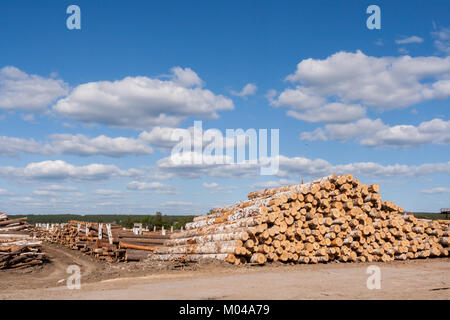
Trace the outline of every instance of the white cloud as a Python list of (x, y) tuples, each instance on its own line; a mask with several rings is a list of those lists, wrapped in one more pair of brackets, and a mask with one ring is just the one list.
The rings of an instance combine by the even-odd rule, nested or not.
[(435, 119), (421, 123), (417, 126), (409, 125), (403, 125), (389, 126), (383, 123), (380, 119), (373, 120), (365, 118), (352, 123), (344, 124), (333, 124), (327, 125), (323, 128), (319, 128), (311, 132), (304, 132), (299, 135), (302, 140), (317, 141), (335, 140), (342, 141), (354, 138), (358, 138), (358, 140), (361, 145), (373, 147), (384, 146), (390, 146), (406, 148), (418, 146), (426, 144), (439, 144), (446, 145), (450, 144), (450, 121), (444, 121), (440, 119)]
[(256, 85), (251, 83), (247, 83), (240, 92), (232, 91), (231, 92), (232, 95), (242, 97), (246, 97), (250, 95), (254, 95), (258, 89)]
[(411, 36), (406, 38), (395, 40), (396, 45), (397, 44), (405, 44), (418, 43), (422, 43), (424, 41), (423, 38), (416, 36)]
[(435, 30), (431, 33), (434, 39), (434, 44), (437, 49), (441, 52), (447, 55), (450, 55), (450, 28), (436, 28), (435, 26)]
[(71, 128), (71, 129), (75, 128), (75, 125), (67, 122), (63, 122), (65, 123), (62, 123), (62, 127), (63, 126), (67, 128)]
[(37, 75), (30, 75), (12, 66), (6, 66), (0, 70), (0, 109), (11, 111), (20, 110), (24, 110), (32, 112), (44, 112), (48, 106), (58, 98), (67, 94), (68, 89), (68, 85), (61, 80), (41, 77)]
[(98, 189), (94, 191), (94, 194), (103, 196), (107, 197), (111, 197), (121, 195), (122, 193), (123, 192), (118, 190), (104, 189)]
[(435, 194), (450, 193), (450, 188), (444, 187), (436, 187), (434, 188), (426, 189), (422, 189), (420, 192), (424, 194)]
[(332, 122), (336, 123), (341, 122), (347, 122), (359, 119), (365, 117), (365, 109), (359, 105), (348, 105), (340, 103), (331, 103), (315, 108), (310, 108), (303, 112), (299, 112), (294, 110), (288, 110), (287, 115), (297, 119), (302, 120), (309, 122)]
[(51, 160), (27, 164), (29, 165), (23, 168), (8, 166), (0, 167), (0, 176), (9, 179), (18, 180), (16, 179), (35, 180), (103, 180), (115, 177), (131, 176), (135, 173), (132, 169), (124, 171), (113, 165), (95, 164), (91, 164), (83, 166), (75, 166), (64, 161), (60, 160), (52, 161)]
[(391, 127), (387, 127), (371, 135), (366, 136), (365, 138), (361, 139), (361, 144), (368, 146), (388, 146), (411, 147), (426, 144), (450, 144), (450, 121), (444, 121), (440, 119), (434, 119), (430, 121), (420, 123), (417, 127), (410, 125), (399, 125)]
[(103, 202), (95, 203), (97, 204), (93, 207), (98, 206), (116, 206), (120, 204), (121, 203), (110, 201), (105, 201), (107, 202)]
[[(432, 174), (450, 173), (450, 162), (438, 163), (431, 163), (419, 165), (404, 165), (400, 164), (386, 165), (373, 162), (358, 162), (334, 165), (323, 159), (310, 159), (303, 157), (288, 157), (280, 155), (279, 158), (279, 170), (276, 176), (287, 179), (303, 177), (320, 177), (335, 173), (339, 174), (350, 173), (361, 176), (382, 177), (413, 177), (424, 176)], [(231, 178), (254, 178), (259, 176), (259, 170), (262, 164), (251, 164), (247, 163), (241, 164), (185, 164), (173, 162), (169, 156), (158, 161), (158, 169), (166, 173), (170, 173), (173, 177), (190, 178), (210, 177)]]
[(78, 189), (78, 188), (71, 186), (52, 185), (51, 185), (49, 185), (49, 186), (41, 188), (40, 189), (40, 190), (51, 191), (62, 192), (66, 192), (77, 191)]
[(400, 47), (398, 50), (398, 51), (400, 54), (405, 55), (409, 54), (409, 52), (406, 48)]
[(251, 164), (247, 162), (236, 164), (223, 164), (231, 160), (225, 156), (203, 156), (203, 162), (197, 163), (192, 160), (202, 156), (192, 152), (186, 152), (177, 157), (170, 156), (158, 160), (157, 165), (160, 172), (174, 176), (186, 178), (197, 178), (203, 176), (207, 176), (225, 178), (246, 178), (255, 176), (259, 167), (259, 164)]
[(205, 147), (212, 143), (218, 142), (221, 143), (224, 149), (227, 147), (232, 148), (242, 144), (247, 145), (248, 141), (230, 137), (224, 136), (220, 130), (211, 128), (212, 129), (202, 130), (202, 135), (194, 135), (194, 127), (190, 127), (186, 129), (179, 128), (159, 127), (155, 127), (149, 132), (144, 130), (139, 136), (139, 140), (160, 148), (163, 151), (169, 151), (182, 140), (180, 137), (190, 137), (191, 145), (193, 148), (200, 147), (206, 148)]
[(5, 189), (0, 189), (0, 196), (3, 196), (12, 195), (12, 193)]
[(280, 171), (278, 175), (283, 177), (296, 176), (300, 176), (319, 177), (328, 175), (334, 173), (338, 174), (351, 173), (357, 176), (384, 177), (416, 177), (434, 174), (450, 174), (450, 162), (436, 163), (430, 163), (419, 165), (403, 165), (399, 164), (387, 165), (371, 162), (358, 162), (345, 164), (331, 165), (328, 161), (321, 159), (316, 159), (312, 160), (304, 157), (297, 157), (289, 158), (284, 156), (280, 156)]
[(34, 114), (30, 113), (26, 114), (22, 114), (21, 117), (24, 121), (30, 122), (34, 122), (35, 119)]
[(195, 86), (201, 87), (205, 84), (192, 69), (188, 68), (175, 67), (171, 69), (171, 70), (173, 74), (171, 77), (172, 81), (178, 84), (183, 87), (197, 87)]
[(343, 141), (360, 136), (364, 134), (372, 132), (376, 132), (386, 127), (380, 119), (373, 120), (365, 118), (352, 123), (344, 124), (329, 124), (322, 128), (318, 128), (311, 132), (304, 132), (299, 135), (302, 140), (315, 141), (321, 141), (332, 140)]
[(48, 145), (42, 145), (41, 143), (37, 142), (33, 139), (18, 138), (12, 137), (0, 136), (0, 156), (8, 157), (12, 157), (16, 156), (20, 153), (25, 152), (23, 153), (40, 154), (49, 154), (51, 151), (51, 147)]
[(301, 182), (299, 181), (284, 179), (279, 179), (281, 180), (276, 180), (266, 181), (255, 183), (250, 186), (251, 188), (256, 189), (276, 188), (279, 187), (289, 185), (299, 184)]
[(54, 107), (55, 111), (71, 119), (89, 123), (98, 123), (120, 127), (138, 129), (160, 126), (173, 126), (177, 125), (191, 116), (213, 119), (218, 118), (217, 110), (232, 110), (234, 106), (231, 100), (221, 95), (216, 95), (209, 91), (200, 87), (199, 79), (191, 69), (172, 68), (173, 77), (168, 80), (163, 80), (144, 77), (128, 77), (113, 82), (107, 81), (91, 82), (80, 85), (73, 89), (67, 97), (58, 101)]
[(315, 94), (306, 87), (298, 86), (294, 89), (287, 89), (282, 92), (276, 100), (272, 98), (275, 98), (276, 91), (270, 91), (270, 96), (272, 96), (271, 104), (278, 107), (289, 107), (293, 109), (300, 110), (305, 110), (311, 108), (316, 108), (321, 106), (325, 104), (327, 100), (325, 98)]
[(162, 204), (164, 206), (194, 206), (195, 204), (191, 202), (177, 201), (167, 201)]
[(52, 186), (38, 189), (33, 191), (32, 194), (36, 196), (50, 197), (57, 197), (62, 198), (63, 194), (76, 197), (84, 196), (84, 194), (79, 192), (68, 192), (70, 191), (79, 190), (76, 188), (59, 186), (55, 185)]
[(169, 185), (164, 184), (159, 182), (149, 182), (133, 181), (129, 183), (126, 186), (128, 190), (149, 191), (153, 191), (157, 193), (166, 193), (170, 194), (174, 193), (174, 187)]
[(31, 197), (14, 197), (9, 199), (12, 201), (15, 202), (31, 202), (36, 200)]
[[(158, 147), (165, 151), (168, 151), (176, 145), (179, 141), (174, 138), (174, 134), (178, 128), (162, 127), (157, 126), (150, 131), (144, 131), (139, 135), (139, 139), (147, 142), (154, 146)], [(191, 134), (187, 129), (179, 129), (177, 130), (188, 132)]]
[(309, 122), (347, 122), (364, 117), (366, 111), (360, 104), (346, 104), (338, 102), (332, 102), (328, 103), (326, 98), (319, 95), (309, 88), (298, 86), (294, 89), (288, 88), (281, 93), (277, 99), (273, 99), (277, 93), (273, 92), (268, 97), (270, 104), (276, 107), (287, 107), (291, 109), (287, 113), (288, 116), (301, 120)]
[(25, 153), (45, 155), (66, 154), (84, 156), (97, 156), (99, 155), (113, 157), (121, 157), (131, 155), (143, 155), (152, 154), (153, 150), (146, 140), (122, 137), (111, 138), (103, 135), (93, 138), (89, 138), (81, 134), (74, 135), (68, 134), (54, 134), (49, 137), (49, 143), (44, 143), (38, 142), (33, 139), (29, 139), (10, 137), (0, 137), (0, 156), (11, 157), (17, 156), (20, 153)]
[(102, 135), (91, 139), (81, 134), (74, 135), (66, 134), (55, 134), (50, 136), (54, 152), (58, 154), (71, 154), (83, 156), (97, 155), (101, 155), (115, 157), (119, 157), (129, 155), (144, 155), (153, 153), (152, 148), (145, 142), (139, 139), (120, 137), (112, 138)]
[(303, 110), (316, 108), (331, 102), (337, 102), (345, 104), (351, 104), (355, 103), (375, 108), (379, 110), (389, 110), (403, 108), (431, 99), (444, 99), (450, 95), (450, 81), (446, 80), (450, 75), (450, 56), (443, 58), (431, 56), (427, 57), (412, 57), (408, 56), (392, 57), (380, 57), (367, 56), (359, 50), (355, 53), (347, 52), (338, 52), (323, 60), (310, 58), (303, 60), (298, 64), (295, 73), (288, 75), (286, 80), (298, 84), (295, 89), (289, 88), (285, 89), (278, 97), (271, 100), (272, 105), (280, 107), (286, 107), (297, 110)]
[(58, 194), (57, 192), (45, 190), (36, 190), (32, 192), (33, 195), (40, 196), (57, 196)]
[(202, 184), (204, 188), (209, 189), (214, 189), (219, 187), (219, 185), (218, 184), (214, 182), (210, 183), (206, 183), (206, 182)]
[(234, 186), (220, 186), (217, 182), (207, 183), (206, 182), (202, 184), (203, 187), (209, 190), (209, 193), (213, 194), (216, 193), (230, 193), (234, 190), (238, 188)]

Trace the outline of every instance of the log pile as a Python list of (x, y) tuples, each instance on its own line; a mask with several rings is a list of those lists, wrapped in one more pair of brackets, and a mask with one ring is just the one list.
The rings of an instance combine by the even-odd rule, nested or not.
[(23, 268), (36, 265), (40, 265), (47, 261), (47, 257), (41, 250), (42, 241), (37, 241), (32, 235), (33, 227), (26, 222), (27, 218), (11, 219), (4, 213), (0, 213), (0, 269)]
[(155, 232), (143, 231), (139, 234), (135, 234), (132, 230), (125, 229), (118, 225), (92, 222), (76, 221), (72, 221), (63, 225), (54, 226), (48, 229), (44, 227), (40, 227), (41, 239), (53, 243), (66, 246), (74, 250), (79, 250), (92, 256), (97, 259), (109, 262), (126, 261), (139, 261), (147, 257), (147, 255), (157, 247), (162, 245), (169, 237), (170, 232), (164, 235), (159, 231)]
[(186, 230), (173, 235), (166, 241), (164, 246), (156, 247), (149, 256), (149, 260), (180, 260), (197, 261), (207, 258), (224, 260), (234, 264), (253, 263), (261, 264), (278, 261), (293, 263), (358, 262), (386, 261), (433, 257), (448, 256), (449, 236), (449, 220), (434, 221), (416, 218), (411, 214), (405, 213), (403, 208), (392, 202), (381, 200), (378, 185), (367, 185), (360, 183), (358, 179), (348, 175), (331, 175), (305, 184), (262, 190), (250, 193), (247, 200), (225, 207), (212, 210), (211, 214), (195, 217), (193, 222), (186, 224)]

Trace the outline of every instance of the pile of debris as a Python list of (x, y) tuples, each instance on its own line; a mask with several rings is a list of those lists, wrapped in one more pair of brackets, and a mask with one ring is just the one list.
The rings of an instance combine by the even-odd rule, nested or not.
[(145, 258), (152, 251), (157, 247), (163, 245), (170, 236), (171, 232), (164, 230), (151, 232), (139, 228), (134, 230), (122, 228), (120, 225), (93, 222), (77, 221), (71, 221), (66, 224), (42, 225), (38, 225), (41, 239), (50, 242), (66, 246), (74, 250), (79, 250), (100, 260), (104, 260), (108, 262), (125, 261), (139, 261)]
[(230, 206), (216, 209), (209, 214), (196, 217), (193, 222), (186, 224), (186, 231), (173, 234), (161, 247), (155, 247), (148, 259), (155, 260), (179, 260), (196, 261), (207, 258), (224, 260), (234, 264), (249, 263), (263, 264), (267, 261), (277, 261), (299, 263), (314, 263), (335, 261), (344, 262), (386, 261), (433, 257), (448, 256), (449, 220), (434, 221), (416, 218), (412, 215), (404, 212), (403, 208), (389, 201), (383, 201), (379, 193), (379, 186), (361, 184), (358, 179), (350, 175), (332, 175), (304, 184), (264, 190), (249, 193), (247, 201), (242, 201)]
[(45, 254), (41, 250), (42, 242), (37, 240), (32, 235), (34, 227), (26, 222), (27, 218), (11, 219), (4, 213), (0, 213), (0, 269), (21, 268), (42, 264), (48, 260)]

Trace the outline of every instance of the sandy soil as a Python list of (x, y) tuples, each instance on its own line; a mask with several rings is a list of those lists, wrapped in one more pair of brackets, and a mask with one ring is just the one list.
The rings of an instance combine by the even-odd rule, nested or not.
[[(0, 271), (0, 299), (194, 299), (450, 299), (450, 259), (446, 258), (370, 264), (341, 264), (337, 263), (314, 265), (287, 265), (279, 264), (263, 266), (234, 266), (219, 262), (208, 262), (200, 264), (163, 263), (128, 263), (106, 264), (95, 260), (78, 252), (51, 245), (44, 246), (52, 262), (43, 266), (30, 269)], [(70, 290), (66, 287), (64, 279), (68, 278), (67, 267), (72, 264), (80, 265), (82, 276), (80, 290)], [(378, 265), (381, 270), (381, 289), (367, 290), (366, 281), (369, 276), (366, 272), (369, 265)]]

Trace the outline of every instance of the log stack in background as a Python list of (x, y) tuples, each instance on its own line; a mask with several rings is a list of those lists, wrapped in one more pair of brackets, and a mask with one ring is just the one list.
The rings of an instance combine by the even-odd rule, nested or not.
[(210, 214), (195, 217), (193, 222), (186, 224), (186, 230), (173, 235), (166, 241), (164, 246), (156, 247), (149, 256), (149, 260), (177, 260), (198, 261), (205, 258), (211, 258), (223, 260), (236, 264), (247, 263), (263, 264), (269, 261), (277, 261), (299, 263), (314, 263), (335, 261), (344, 262), (386, 261), (433, 257), (448, 256), (449, 230), (449, 220), (435, 221), (420, 219), (404, 212), (403, 208), (389, 201), (383, 201), (379, 193), (379, 185), (364, 185), (351, 175), (331, 175), (305, 184), (263, 190), (250, 193), (247, 201), (243, 201), (230, 206), (213, 210)]
[(69, 223), (62, 225), (55, 226), (51, 229), (40, 228), (41, 238), (46, 241), (66, 246), (74, 250), (79, 250), (100, 260), (104, 260), (108, 262), (123, 261), (139, 261), (147, 257), (147, 255), (157, 247), (163, 245), (166, 239), (168, 239), (170, 232), (163, 236), (162, 231), (155, 232), (143, 231), (142, 234), (136, 235), (132, 230), (124, 229), (120, 225), (111, 224), (112, 241), (110, 242), (106, 226), (106, 224), (102, 224), (101, 240), (99, 234), (100, 223), (79, 221), (70, 221)]
[(33, 227), (26, 222), (27, 218), (11, 219), (4, 213), (0, 213), (0, 269), (23, 268), (42, 264), (47, 261), (47, 257), (41, 250), (42, 242), (36, 240), (33, 236)]

